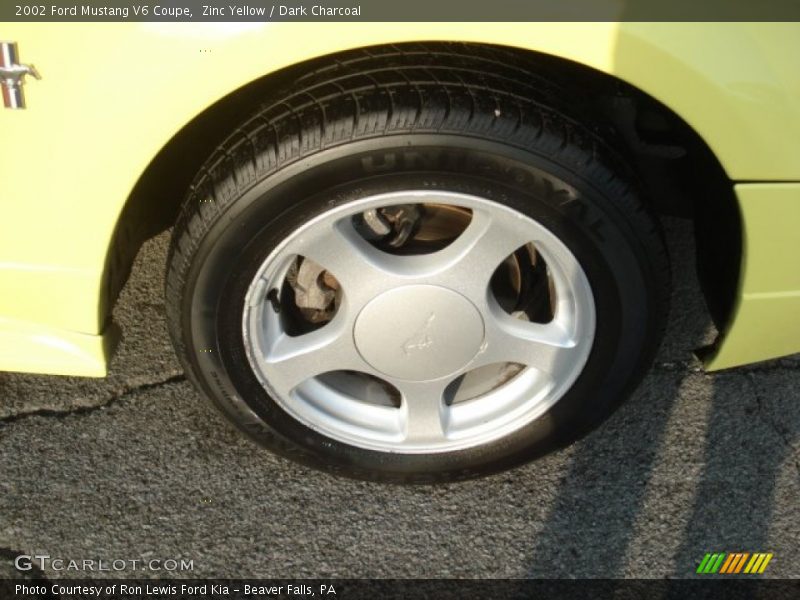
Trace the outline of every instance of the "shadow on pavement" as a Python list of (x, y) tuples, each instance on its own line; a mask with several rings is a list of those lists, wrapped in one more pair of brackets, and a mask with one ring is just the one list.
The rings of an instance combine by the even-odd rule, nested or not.
[[(693, 265), (694, 253), (689, 222), (667, 220), (674, 272), (672, 310), (669, 328), (655, 365), (633, 397), (605, 425), (578, 444), (532, 550), (528, 577), (647, 577), (649, 563), (653, 576), (692, 577), (706, 552), (775, 552), (772, 572), (781, 572), (780, 555), (789, 560), (794, 551), (791, 547), (775, 548), (771, 543), (770, 530), (783, 525), (798, 530), (797, 525), (783, 522), (785, 510), (775, 512), (775, 506), (791, 506), (795, 501), (778, 482), (780, 477), (800, 477), (800, 466), (790, 452), (798, 440), (800, 409), (795, 388), (797, 379), (791, 358), (723, 373), (704, 373), (698, 360), (690, 357), (689, 351), (707, 343), (712, 330), (693, 271), (679, 265)], [(673, 466), (680, 465), (677, 477)]]

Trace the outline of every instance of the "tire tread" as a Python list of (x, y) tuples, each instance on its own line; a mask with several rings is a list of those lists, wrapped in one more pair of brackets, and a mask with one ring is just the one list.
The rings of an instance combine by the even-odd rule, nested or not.
[[(194, 378), (179, 313), (192, 261), (206, 233), (236, 199), (260, 181), (284, 167), (314, 153), (358, 139), (412, 133), (440, 133), (477, 136), (545, 154), (589, 182), (610, 199), (608, 210), (618, 211), (629, 225), (629, 237), (639, 243), (656, 285), (659, 340), (666, 325), (670, 286), (670, 266), (660, 224), (639, 196), (636, 177), (614, 148), (595, 132), (592, 123), (583, 121), (561, 88), (532, 64), (521, 61), (517, 55), (498, 48), (452, 44), (447, 50), (417, 44), (351, 52), (339, 58), (324, 60), (266, 101), (214, 151), (194, 179), (181, 206), (169, 250), (165, 290), (170, 335), (189, 376)], [(643, 361), (642, 373), (652, 359)]]

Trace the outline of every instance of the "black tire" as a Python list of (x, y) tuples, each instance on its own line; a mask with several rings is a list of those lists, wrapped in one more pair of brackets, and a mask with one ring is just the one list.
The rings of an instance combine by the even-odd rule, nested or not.
[[(564, 113), (557, 89), (497, 51), (476, 55), (455, 47), (448, 53), (388, 51), (378, 56), (361, 53), (323, 64), (262, 108), (227, 139), (202, 168), (188, 194), (173, 233), (166, 285), (167, 310), (172, 341), (189, 377), (242, 431), (277, 453), (320, 469), (365, 479), (404, 482), (428, 482), (468, 478), (512, 467), (579, 438), (602, 421), (635, 387), (652, 360), (664, 328), (668, 308), (669, 266), (659, 226), (638, 197), (627, 169), (612, 150), (588, 128)], [(245, 356), (241, 330), (243, 298), (252, 277), (270, 250), (294, 229), (323, 210), (361, 196), (411, 186), (424, 186), (480, 195), (512, 207), (544, 224), (570, 248), (587, 274), (594, 296), (597, 318), (595, 341), (586, 366), (569, 391), (543, 416), (500, 441), (470, 449), (430, 455), (380, 453), (343, 444), (311, 430), (285, 413), (260, 385)]]

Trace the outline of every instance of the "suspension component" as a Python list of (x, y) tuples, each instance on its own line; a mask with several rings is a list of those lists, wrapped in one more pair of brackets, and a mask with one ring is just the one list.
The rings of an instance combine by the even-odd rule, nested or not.
[(397, 249), (406, 244), (417, 230), (423, 215), (423, 208), (418, 204), (404, 204), (367, 210), (361, 213), (357, 225), (362, 234), (371, 241), (377, 241), (391, 248)]

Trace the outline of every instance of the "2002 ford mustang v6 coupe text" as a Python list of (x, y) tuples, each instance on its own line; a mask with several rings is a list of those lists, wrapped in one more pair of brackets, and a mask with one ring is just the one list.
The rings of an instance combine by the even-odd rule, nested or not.
[(601, 422), (633, 388), (651, 362), (667, 319), (671, 269), (693, 269), (696, 265), (670, 264), (659, 223), (661, 214), (691, 217), (697, 234), (698, 272), (720, 338), (700, 353), (707, 369), (721, 369), (800, 351), (800, 27), (791, 23), (461, 23), (415, 24), (207, 23), (3, 24), (0, 183), (0, 369), (102, 377), (118, 336), (110, 311), (142, 241), (172, 226), (165, 295), (171, 337), (189, 378), (242, 430), (277, 453), (332, 471), (384, 481), (431, 481), (469, 477), (509, 467), (574, 440)]

